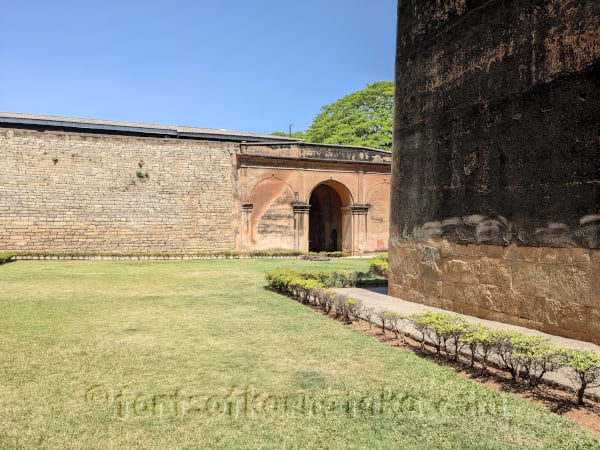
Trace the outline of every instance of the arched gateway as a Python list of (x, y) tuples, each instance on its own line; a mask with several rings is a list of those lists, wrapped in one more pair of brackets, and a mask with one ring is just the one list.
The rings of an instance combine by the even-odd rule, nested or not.
[(293, 244), (283, 247), (301, 251), (341, 251), (348, 255), (387, 250), (388, 230), (390, 155), (386, 152), (372, 149), (299, 143), (272, 145), (243, 143), (237, 155), (241, 188), (241, 221), (243, 225), (239, 247), (245, 249), (279, 249), (284, 241), (267, 237), (285, 235), (293, 236)]
[(344, 185), (336, 181), (328, 181), (317, 185), (311, 193), (309, 200), (310, 209), (309, 214), (309, 251), (319, 252), (324, 251), (332, 252), (348, 250), (347, 246), (342, 244), (348, 242), (343, 240), (351, 231), (344, 222), (344, 210), (348, 210), (352, 203), (352, 199), (348, 190)]

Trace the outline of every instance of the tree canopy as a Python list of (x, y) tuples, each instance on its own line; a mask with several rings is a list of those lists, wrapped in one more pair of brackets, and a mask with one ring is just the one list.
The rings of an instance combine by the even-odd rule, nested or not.
[[(323, 107), (306, 132), (300, 131), (292, 133), (292, 137), (304, 139), (308, 142), (347, 145), (363, 146), (391, 151), (393, 120), (394, 83), (390, 81), (382, 81), (367, 85), (365, 89), (350, 94), (330, 104)], [(285, 132), (274, 132), (273, 135), (288, 136)]]
[(300, 139), (306, 139), (306, 135), (304, 131), (297, 131), (291, 133), (291, 134), (284, 132), (280, 131), (276, 131), (270, 134), (277, 136), (286, 137), (290, 137)]
[(350, 94), (328, 105), (323, 106), (306, 133), (306, 140), (310, 142), (362, 146), (387, 150), (391, 150), (392, 139), (394, 83), (390, 81), (383, 81), (370, 84), (364, 89)]

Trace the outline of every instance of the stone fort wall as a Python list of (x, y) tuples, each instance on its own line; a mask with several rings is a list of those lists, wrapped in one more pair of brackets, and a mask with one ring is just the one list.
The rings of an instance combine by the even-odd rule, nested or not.
[(390, 227), (390, 293), (403, 298), (495, 320), (510, 322), (562, 335), (600, 342), (600, 3), (594, 0), (524, 0), (475, 2), (464, 0), (441, 2), (433, 0), (410, 0), (399, 2), (396, 77), (396, 109)]
[(68, 252), (192, 252), (235, 249), (235, 226), (233, 218), (234, 204), (234, 170), (231, 159), (236, 147), (235, 143), (99, 134), (2, 128), (0, 132), (1, 167), (0, 172), (0, 251), (12, 250)]

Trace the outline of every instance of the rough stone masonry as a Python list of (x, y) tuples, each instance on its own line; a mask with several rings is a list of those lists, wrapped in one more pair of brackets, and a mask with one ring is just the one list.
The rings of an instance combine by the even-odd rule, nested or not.
[(341, 251), (347, 254), (387, 250), (391, 155), (383, 150), (307, 143), (295, 139), (222, 130), (155, 125), (9, 113), (0, 113), (0, 252), (124, 254), (138, 253), (148, 255), (159, 253), (191, 254), (214, 251), (253, 250)]
[(396, 69), (396, 105), (390, 226), (390, 292), (395, 296), (485, 318), (509, 322), (557, 334), (600, 342), (600, 5), (597, 0), (499, 0), (477, 1), (399, 0)]

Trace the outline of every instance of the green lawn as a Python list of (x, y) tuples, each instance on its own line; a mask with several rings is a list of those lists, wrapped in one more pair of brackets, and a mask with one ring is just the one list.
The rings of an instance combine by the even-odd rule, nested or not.
[(220, 260), (164, 262), (19, 262), (0, 266), (0, 448), (225, 448), (229, 449), (414, 448), (600, 448), (600, 442), (581, 428), (553, 414), (457, 377), (452, 371), (393, 348), (316, 313), (302, 305), (264, 289), (263, 272), (278, 266), (332, 268), (366, 270), (369, 261), (341, 259), (326, 263), (280, 260)]

